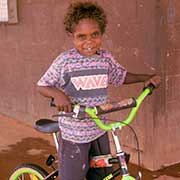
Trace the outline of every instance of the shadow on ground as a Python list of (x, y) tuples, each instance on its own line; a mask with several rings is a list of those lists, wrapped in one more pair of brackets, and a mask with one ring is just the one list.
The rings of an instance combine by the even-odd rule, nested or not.
[(56, 154), (56, 151), (54, 146), (50, 145), (49, 141), (40, 138), (36, 138), (28, 137), (30, 138), (21, 139), (23, 140), (13, 145), (9, 145), (7, 149), (0, 152), (0, 170), (1, 168), (0, 179), (3, 180), (8, 180), (9, 177), (14, 168), (18, 165), (25, 163), (37, 164), (41, 166), (47, 171), (49, 171), (48, 167), (45, 164), (45, 162), (49, 154)]
[[(151, 171), (141, 168), (140, 169), (140, 170), (142, 173), (143, 180), (178, 180), (178, 179), (180, 180), (180, 163), (178, 164), (174, 164), (176, 165), (169, 166), (157, 171)], [(129, 168), (132, 173), (132, 174), (137, 175), (133, 173), (136, 172), (137, 172), (137, 166), (132, 164), (129, 164)]]

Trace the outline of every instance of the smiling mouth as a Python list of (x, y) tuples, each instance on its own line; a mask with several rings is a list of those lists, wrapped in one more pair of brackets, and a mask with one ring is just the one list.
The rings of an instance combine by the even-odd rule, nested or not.
[(88, 47), (90, 48), (84, 48), (86, 49), (84, 50), (91, 51), (95, 48), (92, 48)]

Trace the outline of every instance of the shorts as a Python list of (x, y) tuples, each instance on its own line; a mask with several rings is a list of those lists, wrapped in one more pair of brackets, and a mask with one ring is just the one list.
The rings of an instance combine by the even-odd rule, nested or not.
[(59, 179), (62, 180), (85, 180), (85, 178), (88, 180), (99, 180), (107, 175), (111, 172), (112, 172), (112, 168), (111, 167), (105, 168), (91, 168), (89, 167), (90, 157), (100, 155), (106, 154), (110, 154), (110, 150), (108, 136), (106, 132), (105, 134), (100, 137), (97, 139), (89, 143), (79, 144), (80, 143), (75, 143), (62, 139), (60, 134), (59, 141), (59, 150), (58, 154), (59, 162)]

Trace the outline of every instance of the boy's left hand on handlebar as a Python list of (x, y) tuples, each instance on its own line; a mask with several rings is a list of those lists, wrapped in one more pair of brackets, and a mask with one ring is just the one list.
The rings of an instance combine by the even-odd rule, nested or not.
[(146, 87), (150, 84), (152, 84), (157, 88), (158, 88), (161, 82), (161, 77), (158, 75), (152, 75), (154, 76), (150, 76), (152, 77), (144, 82), (144, 86)]

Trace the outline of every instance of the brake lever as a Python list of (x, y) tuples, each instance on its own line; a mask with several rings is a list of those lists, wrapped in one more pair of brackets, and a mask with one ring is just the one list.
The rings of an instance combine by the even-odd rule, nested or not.
[(68, 113), (61, 111), (63, 112), (59, 112), (61, 113), (59, 114), (52, 115), (52, 117), (71, 117), (71, 118), (75, 116), (75, 113), (74, 112)]
[[(67, 113), (62, 111), (58, 114), (51, 116), (54, 117), (68, 117), (82, 119), (89, 117), (86, 113), (85, 110), (86, 107), (85, 106), (81, 106), (76, 104), (77, 105), (72, 105), (73, 107), (73, 112)], [(51, 102), (52, 105), (50, 106), (55, 106), (55, 104), (53, 104), (53, 99)]]

